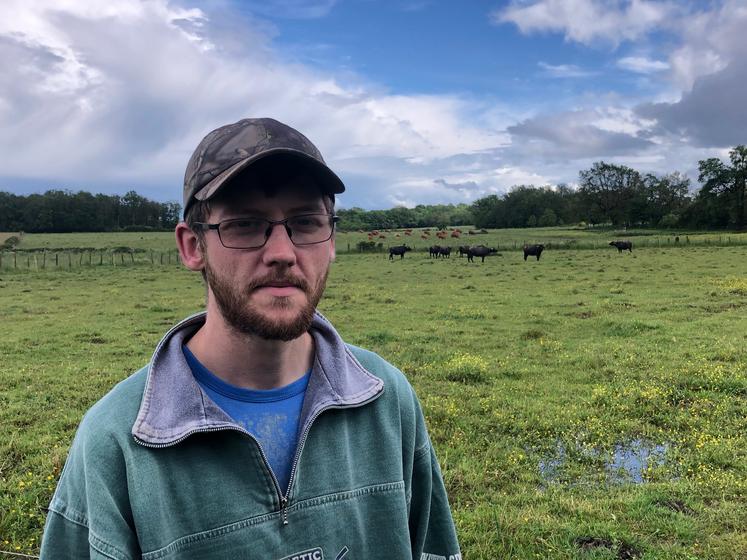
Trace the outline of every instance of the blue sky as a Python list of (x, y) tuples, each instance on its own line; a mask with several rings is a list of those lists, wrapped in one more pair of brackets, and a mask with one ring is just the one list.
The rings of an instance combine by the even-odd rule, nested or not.
[(249, 116), (272, 116), (296, 127), (314, 141), (348, 187), (339, 204), (370, 209), (405, 205), (467, 202), (523, 184), (546, 185), (575, 184), (579, 171), (603, 160), (658, 174), (677, 171), (687, 174), (697, 188), (697, 160), (726, 154), (733, 145), (747, 142), (747, 119), (742, 93), (747, 86), (744, 31), (747, 20), (745, 0), (681, 1), (653, 0), (505, 0), (501, 1), (355, 0), (110, 0), (5, 0), (0, 6), (0, 150), (0, 189), (21, 194), (56, 188), (122, 194), (131, 189), (156, 200), (179, 200), (186, 160), (203, 135), (218, 126)]

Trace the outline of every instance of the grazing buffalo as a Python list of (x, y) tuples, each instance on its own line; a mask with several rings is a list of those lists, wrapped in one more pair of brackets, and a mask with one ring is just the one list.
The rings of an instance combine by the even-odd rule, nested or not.
[(436, 245), (429, 247), (429, 257), (432, 258), (438, 258), (438, 257), (440, 253), (440, 246)]
[(468, 255), (469, 253), (470, 246), (466, 245), (468, 246), (460, 246), (458, 247), (459, 257), (461, 257), (465, 255)]
[(481, 262), (485, 263), (483, 262), (486, 256), (492, 253), (496, 253), (497, 249), (493, 248), (489, 248), (483, 245), (477, 245), (479, 246), (470, 247), (468, 253), (468, 262), (473, 262), (473, 257), (477, 256), (481, 257)]
[(439, 249), (439, 255), (444, 258), (449, 258), (450, 256), (451, 251), (451, 247), (444, 246), (440, 246)]
[(526, 261), (528, 256), (535, 256), (539, 262), (541, 254), (544, 249), (544, 245), (540, 244), (535, 244), (533, 245), (524, 245), (523, 249), (524, 255), (524, 260)]
[(632, 242), (628, 241), (613, 241), (608, 244), (617, 248), (619, 253), (623, 253), (623, 250), (628, 250), (632, 254)]
[(395, 255), (399, 255), (403, 259), (405, 253), (412, 250), (411, 248), (406, 245), (402, 245), (389, 248), (389, 259), (392, 260)]

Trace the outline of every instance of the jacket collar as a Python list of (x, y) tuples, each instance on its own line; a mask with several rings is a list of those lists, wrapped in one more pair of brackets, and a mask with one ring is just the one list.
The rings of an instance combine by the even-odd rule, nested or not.
[[(229, 429), (243, 429), (236, 423), (204, 393), (194, 378), (182, 350), (182, 344), (204, 324), (207, 313), (203, 312), (187, 318), (172, 328), (158, 344), (149, 365), (146, 383), (139, 411), (131, 431), (136, 440), (148, 446), (163, 447), (176, 444), (195, 432)], [(301, 415), (302, 432), (320, 411), (329, 407), (348, 407), (359, 406), (378, 396), (383, 389), (383, 381), (368, 371), (357, 361), (328, 320), (316, 311), (310, 331), (315, 343), (315, 357)]]

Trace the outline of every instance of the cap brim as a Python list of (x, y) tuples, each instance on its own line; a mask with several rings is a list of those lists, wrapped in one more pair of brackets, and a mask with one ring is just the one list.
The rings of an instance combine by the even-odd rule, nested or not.
[(222, 189), (227, 184), (240, 173), (259, 161), (275, 156), (291, 156), (290, 160), (296, 164), (307, 167), (317, 180), (317, 183), (323, 194), (338, 194), (344, 192), (345, 186), (336, 174), (328, 167), (316, 159), (298, 150), (287, 148), (274, 148), (247, 158), (226, 169), (193, 195), (194, 199), (202, 201), (207, 200), (217, 195)]

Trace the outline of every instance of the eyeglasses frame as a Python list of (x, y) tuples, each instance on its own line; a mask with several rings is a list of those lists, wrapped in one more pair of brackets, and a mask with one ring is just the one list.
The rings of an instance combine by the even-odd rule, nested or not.
[[(231, 247), (226, 245), (223, 240), (220, 231), (220, 226), (225, 223), (245, 220), (248, 218), (234, 218), (221, 221), (217, 223), (195, 222), (192, 225), (204, 230), (213, 230), (217, 231), (220, 243), (224, 248), (240, 250), (245, 250), (258, 249), (264, 247), (269, 239), (273, 228), (277, 225), (283, 225), (289, 238), (295, 247), (301, 247), (323, 243), (331, 239), (335, 231), (335, 225), (340, 222), (340, 217), (334, 214), (320, 213), (308, 213), (291, 216), (282, 220), (271, 220), (258, 217), (269, 224), (265, 232), (265, 237), (264, 242), (260, 245), (249, 247)], [(331, 228), (330, 235), (326, 239), (309, 243), (298, 243), (292, 239), (292, 231), (287, 224), (288, 221), (305, 216), (319, 216), (322, 215), (331, 218)]]

